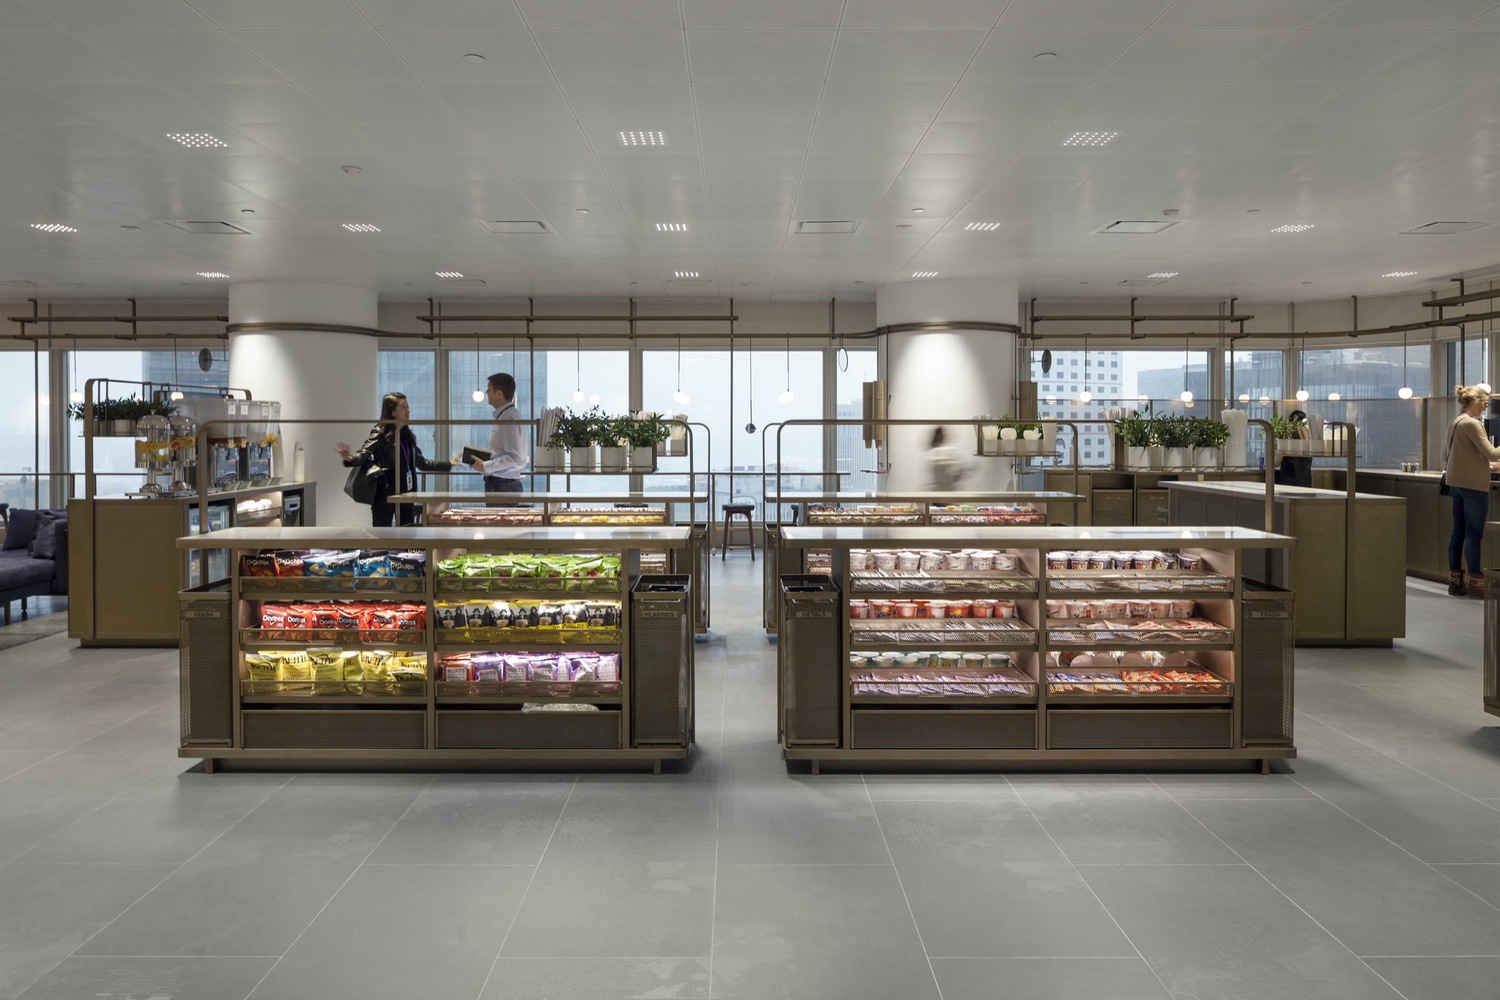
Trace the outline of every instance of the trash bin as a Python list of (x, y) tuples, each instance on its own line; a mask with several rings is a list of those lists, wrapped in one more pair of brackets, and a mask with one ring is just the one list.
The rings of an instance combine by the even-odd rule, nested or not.
[(234, 661), (230, 594), (226, 582), (179, 592), (179, 667), (181, 747), (232, 747), (234, 738), (234, 686), (237, 676)]
[(693, 716), (693, 678), (694, 632), (691, 605), (691, 577), (687, 575), (641, 575), (630, 593), (630, 657), (631, 745), (635, 747), (662, 747), (685, 748), (692, 742)]
[(780, 607), (777, 645), (782, 737), (784, 747), (840, 745), (844, 659), (842, 648), (843, 621), (840, 591), (831, 576), (822, 575), (782, 575), (779, 579)]
[(1293, 691), (1295, 667), (1295, 600), (1291, 591), (1244, 580), (1241, 607), (1243, 620), (1240, 624), (1241, 654), (1236, 670), (1241, 706), (1241, 741), (1244, 746), (1290, 746), (1293, 741)]

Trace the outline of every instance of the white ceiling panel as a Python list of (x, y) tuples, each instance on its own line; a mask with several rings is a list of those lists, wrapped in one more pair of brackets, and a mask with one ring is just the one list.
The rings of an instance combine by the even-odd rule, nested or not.
[(835, 36), (835, 32), (811, 32), (743, 30), (723, 31), (688, 31), (687, 38), (693, 80), (701, 82), (733, 80), (769, 81), (822, 81), (827, 73)]
[(1399, 122), (1411, 119), (1442, 106), (1452, 98), (1452, 88), (1442, 82), (1379, 85), (1367, 80), (1360, 87), (1350, 89), (1297, 115), (1295, 120), (1317, 122)]
[(32, 0), (27, 4), (71, 31), (131, 30), (150, 31), (167, 31), (177, 29), (213, 29), (215, 25), (183, 0), (112, 0), (102, 3), (92, 0)]
[(1476, 31), (1480, 30), (1491, 31), (1500, 31), (1500, 4), (1496, 6), (1487, 12), (1465, 22), (1463, 28), (1467, 31)]
[(259, 30), (281, 29), (314, 30), (368, 28), (370, 22), (347, 0), (240, 0), (193, 0), (193, 5), (224, 29)]
[(698, 129), (699, 144), (703, 153), (719, 155), (748, 155), (803, 154), (808, 150), (812, 129), (812, 124), (793, 122), (705, 122)]
[(574, 113), (560, 87), (552, 82), (508, 82), (501, 86), (490, 83), (435, 83), (430, 89), (458, 120), (469, 124), (515, 122), (557, 122), (574, 120)]
[(641, 182), (657, 185), (701, 184), (703, 174), (701, 160), (696, 154), (665, 154), (648, 157), (637, 157), (628, 154), (600, 155), (597, 159), (609, 178), (618, 185)]
[(347, 123), (396, 123), (400, 122), (421, 123), (443, 122), (450, 119), (443, 105), (424, 84), (417, 82), (403, 83), (309, 84), (302, 89), (314, 101), (336, 118)]
[(933, 124), (925, 133), (916, 151), (923, 154), (968, 154), (1007, 157), (1020, 153), (1043, 127), (1040, 123), (1008, 123), (1004, 124), (953, 122)]
[(971, 185), (975, 192), (1011, 161), (1012, 156), (938, 153), (917, 153), (908, 159), (899, 176), (902, 181), (932, 180), (961, 182)]
[(1483, 32), (1465, 29), (1442, 36), (1438, 41), (1404, 57), (1373, 75), (1375, 80), (1408, 83), (1443, 82), (1459, 90), (1465, 90), (1484, 85), (1500, 83), (1500, 68), (1495, 57), (1500, 51), (1500, 32)]
[(846, 30), (871, 29), (918, 29), (949, 28), (989, 30), (1006, 7), (1006, 0), (926, 0), (918, 5), (901, 0), (846, 0), (841, 27)]
[(535, 34), (554, 76), (561, 82), (584, 81), (685, 81), (689, 79), (683, 32), (631, 30), (612, 32), (588, 31), (543, 32)]
[(1251, 143), (1278, 127), (1270, 123), (1205, 123), (1173, 122), (1152, 133), (1135, 148), (1139, 150), (1166, 153), (1208, 153), (1223, 154)]
[(1425, 0), (1419, 3), (1409, 3), (1404, 0), (1344, 0), (1311, 24), (1313, 28), (1400, 29), (1405, 28), (1452, 29), (1494, 7), (1493, 0)]
[(357, 31), (235, 31), (233, 36), (295, 84), (326, 83), (411, 82), (414, 76), (401, 59), (379, 34), (371, 30)]
[(811, 183), (822, 181), (834, 183), (841, 179), (852, 181), (884, 180), (888, 185), (900, 172), (909, 158), (901, 155), (886, 155), (850, 152), (834, 154), (813, 154), (808, 156), (803, 171), (804, 182)]
[(1029, 80), (1021, 83), (1006, 81), (959, 83), (938, 115), (938, 121), (989, 122), (1049, 122), (1086, 87), (1082, 80), (1057, 83)]
[(282, 181), (309, 178), (302, 168), (280, 156), (267, 154), (263, 155), (235, 156), (202, 161), (201, 169), (237, 184), (260, 181)]
[[(75, 160), (82, 160), (151, 157), (158, 152), (151, 144), (142, 143), (123, 132), (102, 124), (84, 123), (32, 124), (17, 122), (13, 124), (6, 119), (6, 134), (12, 136), (19, 136), (41, 147)], [(143, 178), (162, 173), (161, 167), (149, 164), (141, 164)]]
[(0, 34), (25, 31), (57, 31), (62, 27), (58, 22), (53, 21), (30, 9), (23, 6), (16, 0), (0, 0)]
[(1301, 112), (1329, 98), (1341, 88), (1341, 84), (1329, 82), (1255, 82), (1243, 83), (1232, 81), (1219, 88), (1181, 115), (1182, 122), (1285, 122), (1295, 120)]
[(873, 81), (862, 83), (830, 83), (825, 85), (818, 115), (819, 121), (931, 121), (953, 91), (954, 84), (943, 82), (887, 82)]
[[(1352, 152), (1412, 155), (1470, 152), (1480, 152), (1500, 140), (1500, 126), (1447, 123), (1407, 122), (1392, 126), (1370, 126), (1375, 131), (1356, 145), (1350, 147)], [(1305, 127), (1317, 128), (1328, 127), (1323, 125), (1311, 125)]]
[[(402, 30), (383, 32), (384, 36), (417, 75), (429, 83), (488, 83), (498, 88), (512, 81), (551, 82), (552, 74), (533, 36), (525, 31), (431, 31)], [(463, 57), (470, 54), (484, 55), (484, 62), (469, 61)]]
[(406, 0), (351, 0), (377, 29), (419, 28), (443, 31), (458, 30), (525, 30), (526, 24), (511, 0), (423, 0), (419, 4)]
[(199, 84), (169, 88), (174, 93), (208, 114), (230, 124), (253, 123), (329, 123), (333, 119), (300, 90), (286, 83), (264, 84)]
[(1153, 26), (1165, 28), (1270, 29), (1295, 29), (1304, 27), (1336, 4), (1340, 0), (1177, 0)]
[(1171, 6), (1172, 0), (1012, 0), (998, 21), (998, 28), (1065, 28), (1079, 26), (1094, 28), (1146, 28)]
[(471, 131), (490, 153), (497, 156), (520, 155), (565, 156), (592, 161), (593, 151), (583, 130), (575, 123), (498, 123), (472, 126)]
[[(46, 87), (45, 91), (50, 95), (102, 121), (137, 134), (144, 130), (152, 131), (154, 140), (166, 132), (229, 132), (226, 127), (213, 128), (201, 111), (165, 88), (154, 84), (82, 84)], [(233, 139), (228, 135), (221, 135), (227, 140), (234, 146)]]
[(729, 155), (705, 154), (701, 161), (703, 172), (710, 181), (760, 181), (767, 182), (794, 181), (800, 176), (804, 157), (802, 153), (773, 155), (735, 154)]
[(586, 159), (569, 155), (551, 155), (521, 148), (512, 151), (509, 147), (495, 147), (490, 150), (510, 178), (525, 187), (525, 182), (537, 181), (554, 183), (580, 181), (596, 182), (601, 188), (608, 187), (608, 180), (599, 164), (592, 158)]
[(856, 152), (875, 153), (908, 154), (916, 148), (930, 126), (921, 122), (834, 122), (820, 121), (814, 125), (809, 152), (827, 154)]
[(270, 124), (248, 124), (236, 127), (237, 130), (263, 146), (283, 156), (294, 157), (298, 155), (345, 155), (356, 158), (344, 162), (358, 164), (357, 156), (373, 153), (370, 146), (352, 131), (342, 126), (327, 126), (315, 124), (287, 123)]
[(1500, 122), (1500, 85), (1475, 90), (1420, 116), (1419, 120), (1426, 122), (1489, 123)]
[(748, 3), (743, 0), (680, 0), (687, 29), (746, 29), (831, 30), (838, 27), (845, 0), (759, 0), (755, 3)]
[(890, 30), (886, 31), (840, 31), (828, 79), (834, 81), (956, 81), (961, 77), (984, 39), (983, 31)]
[[(1327, 122), (1323, 123), (1292, 123), (1280, 126), (1245, 143), (1243, 150), (1257, 153), (1324, 154), (1347, 150), (1371, 137), (1389, 130), (1390, 126), (1377, 123), (1347, 122)], [(1399, 150), (1368, 150), (1374, 152)]]
[(1435, 32), (1411, 31), (1323, 30), (1299, 32), (1239, 75), (1237, 82), (1317, 80), (1353, 81), (1366, 76), (1406, 54), (1438, 39), (1441, 35)]
[(531, 30), (623, 29), (682, 29), (683, 23), (677, 0), (516, 0)]
[(1174, 80), (1101, 80), (1091, 84), (1058, 114), (1057, 121), (1083, 128), (1122, 132), (1122, 139), (1130, 139), (1128, 125), (1132, 123), (1163, 123), (1175, 118), (1202, 99), (1206, 86), (1198, 83)]
[(373, 122), (356, 125), (354, 130), (380, 154), (413, 154), (467, 156), (483, 156), (485, 151), (463, 126), (456, 123), (407, 121), (409, 122)]
[[(1136, 30), (1083, 28), (1057, 29), (1002, 29), (991, 32), (963, 77), (964, 81), (1019, 80), (1046, 82), (1065, 80), (1091, 80), (1105, 70), (1140, 35)], [(1043, 61), (1035, 59), (1039, 53), (1053, 53), (1057, 58)]]
[(1289, 37), (1287, 32), (1272, 30), (1217, 31), (1193, 29), (1155, 29), (1146, 31), (1121, 54), (1100, 79), (1100, 84), (1123, 80), (1220, 82), (1234, 76)]
[(225, 33), (214, 31), (169, 31), (151, 32), (132, 31), (104, 34), (85, 34), (82, 38), (156, 82), (175, 84), (218, 83), (269, 83), (282, 81), (280, 75)]
[(93, 121), (90, 115), (29, 87), (13, 84), (0, 83), (0, 121), (7, 125), (20, 124), (51, 124), (73, 122), (85, 123)]
[(104, 53), (78, 36), (65, 33), (0, 32), (0, 72), (16, 81), (33, 84), (114, 83), (145, 82), (143, 74)]
[[(793, 122), (812, 121), (816, 115), (818, 96), (822, 89), (818, 84), (749, 82), (745, 83), (716, 83), (694, 84), (692, 88), (699, 121), (776, 121)], [(632, 127), (650, 127), (643, 124)]]
[(568, 83), (561, 87), (579, 122), (596, 122), (615, 123), (621, 130), (656, 128), (655, 122), (691, 121), (694, 117), (693, 93), (690, 85), (683, 83)]

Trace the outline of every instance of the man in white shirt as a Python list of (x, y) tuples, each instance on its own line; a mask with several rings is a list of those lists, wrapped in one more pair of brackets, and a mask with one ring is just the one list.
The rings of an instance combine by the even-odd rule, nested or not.
[(485, 492), (522, 492), (521, 474), (528, 463), (525, 428), (517, 422), (524, 420), (515, 404), (516, 384), (514, 377), (508, 373), (494, 373), (487, 380), (487, 400), (494, 409), (495, 422), (492, 426), (488, 444), (491, 455), (487, 460), (476, 460), (471, 464), (474, 470), (483, 474)]

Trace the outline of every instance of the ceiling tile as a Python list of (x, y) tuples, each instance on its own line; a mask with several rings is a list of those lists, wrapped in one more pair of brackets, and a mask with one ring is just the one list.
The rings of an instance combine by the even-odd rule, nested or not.
[(1297, 121), (1326, 122), (1358, 121), (1363, 122), (1399, 122), (1411, 119), (1442, 106), (1452, 98), (1452, 87), (1441, 82), (1381, 85), (1366, 81), (1358, 87), (1350, 89), (1297, 115)]
[(561, 82), (580, 81), (685, 81), (689, 78), (682, 31), (629, 30), (612, 32), (592, 31), (537, 32), (535, 36), (556, 79)]
[(1448, 122), (1491, 123), (1500, 122), (1500, 85), (1476, 90), (1420, 116), (1419, 121)]
[(457, 119), (468, 124), (510, 122), (546, 122), (573, 121), (574, 114), (561, 88), (554, 82), (529, 83), (525, 82), (508, 82), (502, 88), (488, 83), (437, 83), (432, 85), (432, 91)]
[(323, 83), (410, 82), (413, 74), (380, 35), (373, 30), (339, 31), (234, 31), (232, 35), (295, 84)]
[(1303, 27), (1336, 4), (1340, 0), (1178, 0), (1152, 26), (1164, 28), (1255, 29), (1295, 29)]
[(709, 182), (744, 181), (778, 182), (789, 180), (795, 181), (801, 174), (804, 157), (801, 152), (793, 154), (765, 155), (737, 153), (728, 155), (706, 154), (701, 159), (703, 173)]
[(742, 155), (785, 154), (803, 155), (808, 149), (812, 130), (810, 123), (788, 122), (704, 122), (698, 128), (699, 144), (703, 154)]
[(879, 154), (844, 152), (832, 154), (812, 154), (807, 157), (803, 170), (804, 181), (810, 182), (825, 181), (834, 182), (840, 179), (855, 181), (871, 179), (884, 181), (889, 184), (900, 172), (909, 158), (899, 154)]
[(271, 154), (224, 157), (216, 160), (205, 160), (200, 164), (203, 170), (236, 184), (241, 184), (245, 182), (303, 180), (310, 179), (308, 174), (300, 167), (285, 158)]
[(1326, 154), (1348, 149), (1371, 135), (1385, 131), (1389, 126), (1378, 124), (1347, 122), (1328, 122), (1324, 123), (1288, 123), (1246, 142), (1243, 148), (1259, 153)]
[(820, 88), (819, 84), (750, 82), (746, 83), (716, 83), (694, 84), (692, 90), (695, 98), (698, 118), (703, 121), (812, 121), (815, 115)]
[(369, 28), (369, 23), (348, 0), (255, 0), (251, 4), (241, 0), (193, 0), (193, 5), (221, 27), (228, 30), (312, 30)]
[(290, 123), (331, 122), (331, 117), (300, 91), (286, 83), (264, 84), (199, 84), (170, 88), (173, 92), (214, 117), (231, 124), (250, 123)]
[(183, 0), (112, 0), (106, 3), (83, 0), (34, 0), (35, 6), (44, 11), (46, 16), (72, 31), (140, 30), (165, 31), (186, 29), (211, 30), (216, 25)]
[[(278, 154), (290, 157), (301, 155), (345, 155), (353, 157), (372, 152), (370, 146), (353, 132), (342, 126), (327, 126), (319, 124), (277, 123), (273, 124), (247, 124), (235, 127), (238, 131)], [(358, 163), (356, 159), (344, 162)]]
[(588, 140), (591, 148), (597, 154), (624, 154), (636, 159), (646, 159), (662, 155), (695, 154), (698, 149), (697, 130), (692, 123), (657, 122), (653, 123), (665, 136), (668, 143), (664, 146), (638, 147), (626, 147), (619, 137), (619, 129), (612, 125), (601, 123), (587, 123), (579, 126)]
[(532, 155), (558, 157), (565, 156), (593, 160), (594, 151), (582, 129), (575, 123), (493, 123), (474, 125), (471, 130), (475, 137), (492, 155)]
[(637, 180), (663, 184), (685, 182), (700, 183), (703, 175), (702, 163), (697, 153), (679, 154), (659, 154), (649, 157), (640, 157), (627, 153), (601, 154), (596, 158), (611, 180)]
[(0, 71), (18, 81), (32, 84), (119, 83), (145, 82), (145, 78), (140, 72), (103, 53), (78, 36), (61, 32), (49, 33), (19, 32), (15, 33), (0, 33)]
[(1440, 35), (1434, 32), (1405, 31), (1320, 30), (1299, 32), (1241, 73), (1236, 82), (1316, 80), (1351, 81), (1359, 79), (1405, 54), (1437, 39)]
[(491, 152), (511, 179), (526, 188), (526, 182), (535, 181), (554, 183), (565, 181), (586, 181), (597, 182), (602, 188), (608, 185), (608, 179), (595, 159), (586, 159), (571, 155), (552, 155), (523, 149), (515, 151), (504, 151), (492, 147)]
[(625, 129), (652, 128), (652, 122), (689, 121), (695, 118), (693, 92), (687, 83), (569, 83), (562, 86), (563, 92), (579, 121), (614, 123)]
[(921, 122), (822, 122), (814, 124), (809, 151), (824, 154), (853, 152), (909, 154), (916, 148), (929, 126)]
[(997, 27), (1004, 29), (1017, 28), (1066, 28), (1085, 24), (1090, 28), (1146, 28), (1171, 6), (1172, 0), (1012, 0), (1000, 18)]
[(110, 124), (137, 134), (143, 130), (152, 131), (154, 139), (166, 132), (214, 131), (205, 120), (203, 113), (165, 88), (154, 84), (80, 84), (44, 88), (48, 94)]
[(351, 0), (377, 29), (419, 28), (440, 31), (465, 30), (524, 30), (527, 26), (511, 0), (423, 0), (418, 5), (405, 0)]
[[(532, 34), (522, 31), (419, 31), (402, 30), (383, 32), (384, 36), (417, 75), (429, 83), (451, 82), (489, 84), (498, 90), (501, 85), (513, 81), (552, 82), (552, 75)], [(476, 53), (485, 57), (483, 62), (468, 61), (463, 56)]]
[(0, 0), (0, 35), (10, 32), (31, 31), (57, 31), (63, 29), (60, 24), (45, 17), (41, 14), (25, 7), (15, 0)]
[(349, 123), (390, 122), (411, 122), (438, 123), (451, 121), (443, 105), (423, 83), (402, 83), (328, 84), (310, 84), (303, 88), (306, 94), (336, 118)]
[(1500, 66), (1494, 56), (1500, 49), (1500, 32), (1482, 32), (1465, 29), (1444, 35), (1437, 41), (1407, 55), (1372, 75), (1370, 80), (1409, 83), (1443, 82), (1460, 91), (1484, 85), (1500, 83)]
[(157, 82), (173, 84), (221, 83), (260, 83), (281, 82), (281, 76), (225, 33), (213, 31), (133, 31), (105, 34), (87, 34), (82, 36), (92, 44)]
[(1057, 121), (1082, 127), (1125, 132), (1125, 124), (1144, 122), (1165, 122), (1177, 117), (1200, 100), (1205, 89), (1202, 85), (1188, 81), (1120, 80), (1108, 82), (1101, 79), (1088, 86), (1077, 98), (1059, 113)]
[(456, 123), (445, 123), (439, 120), (426, 122), (415, 121), (403, 122), (369, 122), (354, 126), (355, 131), (378, 152), (384, 154), (419, 154), (467, 156), (481, 156), (485, 153), (466, 128)]
[[(965, 81), (1026, 80), (1038, 83), (1061, 80), (1093, 80), (1138, 37), (1139, 32), (1132, 29), (1073, 28), (1069, 29), (1002, 29), (991, 32), (963, 77)], [(1038, 53), (1054, 53), (1056, 58), (1044, 61), (1036, 60)]]
[(738, 0), (681, 0), (686, 27), (690, 29), (741, 29), (832, 30), (838, 27), (845, 0), (760, 0), (753, 4)]
[(1266, 30), (1215, 31), (1188, 29), (1153, 29), (1145, 31), (1106, 71), (1098, 83), (1125, 80), (1218, 82), (1229, 79), (1288, 37), (1285, 31)]
[(1340, 88), (1339, 84), (1327, 82), (1243, 82), (1231, 81), (1211, 93), (1201, 102), (1181, 115), (1182, 122), (1283, 122), (1293, 120), (1302, 111), (1328, 98)]
[(679, 30), (683, 27), (682, 18), (677, 0), (516, 0), (531, 30), (669, 29)]
[(957, 81), (984, 40), (984, 32), (966, 31), (891, 30), (887, 31), (840, 31), (828, 79), (834, 81)]
[(822, 81), (826, 75), (835, 37), (835, 32), (808, 32), (741, 30), (688, 31), (687, 38), (693, 80), (701, 82), (732, 80), (786, 81)]
[[(123, 132), (102, 124), (61, 123), (57, 124), (29, 124), (18, 122), (13, 123), (6, 119), (8, 134), (22, 137), (48, 150), (81, 160), (124, 157), (142, 157), (155, 156), (158, 152), (157, 148), (138, 141)], [(145, 171), (160, 173), (160, 167), (142, 164)]]
[(7, 125), (22, 124), (48, 124), (72, 122), (90, 122), (93, 118), (86, 113), (63, 103), (32, 88), (19, 85), (0, 82), (0, 121)]
[(916, 151), (925, 154), (981, 154), (991, 156), (1010, 156), (1020, 153), (1042, 128), (1040, 123), (995, 124), (960, 122), (940, 122), (932, 125), (927, 131)]
[(1006, 0), (925, 0), (920, 4), (913, 4), (904, 0), (847, 0), (841, 25), (844, 30), (871, 29), (918, 29), (951, 28), (989, 30), (1006, 7)]
[(1050, 122), (1087, 85), (1083, 80), (1058, 83), (1046, 81), (996, 82), (959, 83), (938, 116), (938, 121), (993, 122)]
[(954, 84), (945, 82), (874, 82), (861, 83), (830, 83), (825, 85), (818, 115), (819, 121), (930, 121), (935, 117), (954, 88)]
[(1494, 0), (1424, 0), (1420, 3), (1408, 3), (1403, 0), (1344, 0), (1311, 24), (1316, 28), (1387, 29), (1413, 28), (1452, 29), (1492, 8)]

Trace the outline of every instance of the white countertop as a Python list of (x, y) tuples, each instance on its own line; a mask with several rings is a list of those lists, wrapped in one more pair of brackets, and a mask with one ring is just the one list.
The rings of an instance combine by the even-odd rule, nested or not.
[(1151, 526), (1121, 527), (1032, 526), (890, 527), (849, 527), (798, 527), (782, 529), (782, 542), (797, 548), (842, 548), (868, 545), (913, 547), (922, 546), (952, 547), (957, 544), (978, 546), (1056, 549), (1175, 548), (1291, 548), (1297, 543), (1292, 537), (1246, 528), (1190, 528)]
[(485, 549), (549, 548), (554, 550), (579, 549), (679, 548), (688, 544), (689, 527), (633, 526), (483, 527), (453, 525), (403, 528), (335, 527), (235, 528), (177, 539), (178, 549), (314, 548), (410, 548), (423, 549), (455, 547)]
[[(1175, 481), (1161, 484), (1167, 488), (1212, 493), (1222, 495), (1226, 494), (1264, 499), (1266, 488), (1264, 483)], [(1277, 484), (1275, 488), (1275, 497), (1280, 500), (1343, 502), (1347, 497), (1346, 491), (1282, 485)], [(1373, 502), (1404, 503), (1404, 498), (1375, 494), (1355, 493), (1357, 500)]]

